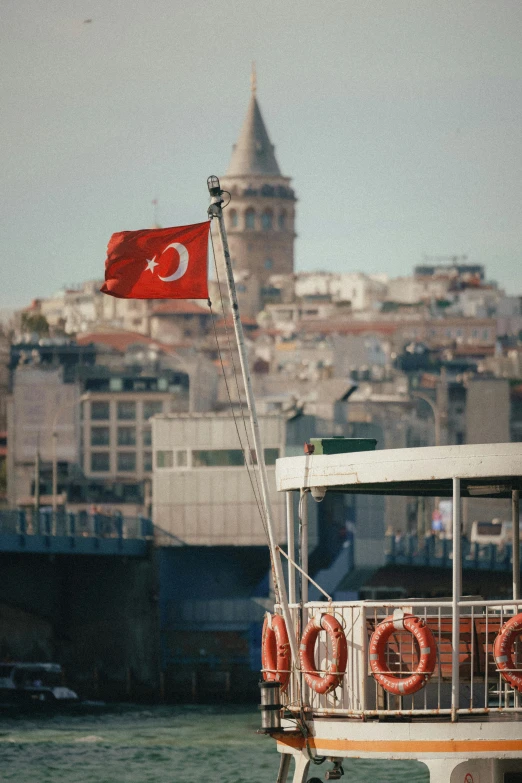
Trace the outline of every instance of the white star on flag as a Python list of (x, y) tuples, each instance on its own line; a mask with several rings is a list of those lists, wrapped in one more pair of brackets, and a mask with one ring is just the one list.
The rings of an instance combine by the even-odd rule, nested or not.
[(154, 268), (159, 265), (155, 260), (155, 256), (154, 258), (150, 260), (148, 259), (146, 260), (147, 266), (145, 271), (150, 271), (154, 274)]

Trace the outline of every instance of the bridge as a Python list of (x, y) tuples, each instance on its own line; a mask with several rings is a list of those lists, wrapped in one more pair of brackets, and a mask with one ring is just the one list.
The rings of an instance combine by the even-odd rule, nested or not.
[(125, 517), (121, 515), (110, 516), (100, 513), (89, 513), (82, 511), (76, 513), (66, 512), (11, 510), (0, 510), (0, 552), (44, 554), (113, 555), (132, 557), (146, 557), (149, 543), (153, 538), (153, 525), (150, 519), (142, 517)]
[[(433, 535), (419, 538), (416, 534), (407, 534), (401, 537), (393, 535), (385, 536), (385, 564), (390, 565), (405, 565), (450, 568), (452, 564), (453, 554), (453, 541), (449, 538), (444, 538)], [(474, 542), (470, 542), (464, 537), (461, 543), (463, 569), (472, 569), (494, 571), (511, 571), (513, 566), (513, 548), (511, 543), (499, 545), (493, 543), (485, 545)]]

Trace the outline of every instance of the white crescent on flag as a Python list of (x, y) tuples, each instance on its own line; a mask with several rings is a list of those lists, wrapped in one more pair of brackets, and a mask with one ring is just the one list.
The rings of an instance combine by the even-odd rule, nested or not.
[(178, 252), (179, 256), (179, 264), (177, 270), (167, 277), (162, 277), (158, 275), (159, 279), (165, 282), (172, 282), (181, 278), (187, 271), (189, 260), (189, 254), (187, 248), (182, 243), (173, 243), (165, 247), (159, 258), (169, 249), (172, 248)]

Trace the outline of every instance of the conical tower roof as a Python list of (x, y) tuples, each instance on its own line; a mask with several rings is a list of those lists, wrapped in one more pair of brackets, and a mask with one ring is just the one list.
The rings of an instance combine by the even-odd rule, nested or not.
[(255, 74), (252, 83), (252, 93), (244, 122), (237, 142), (234, 146), (230, 164), (226, 176), (271, 175), (282, 176), (274, 152), (274, 147), (271, 142), (262, 117), (256, 95)]

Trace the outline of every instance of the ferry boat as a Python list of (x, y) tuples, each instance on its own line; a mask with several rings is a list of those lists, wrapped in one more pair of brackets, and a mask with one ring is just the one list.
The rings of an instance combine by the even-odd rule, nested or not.
[[(522, 601), (520, 597), (519, 527), (519, 492), (522, 486), (522, 444), (508, 443), (371, 451), (356, 453), (316, 454), (278, 459), (276, 466), (277, 490), (286, 493), (288, 552), (282, 552), (288, 560), (288, 604), (294, 629), (287, 630), (280, 601), (264, 620), (261, 695), (262, 732), (272, 736), (281, 755), (277, 783), (286, 783), (294, 759), (293, 783), (341, 779), (345, 758), (390, 759), (416, 759), (428, 766), (431, 783), (522, 783), (522, 626)], [(323, 601), (308, 601), (308, 504), (331, 492), (452, 498), (453, 514), (452, 595), (444, 599), (411, 598), (399, 600), (335, 601), (325, 594)], [(511, 600), (486, 600), (462, 595), (461, 499), (466, 497), (511, 498), (513, 516), (513, 592)], [(294, 520), (294, 494), (299, 496), (299, 518)], [(298, 648), (298, 660), (290, 652)]]
[(40, 706), (41, 705), (52, 706), (78, 704), (79, 700), (77, 693), (63, 684), (63, 669), (58, 663), (36, 663), (13, 662), (11, 663), (0, 663), (0, 705)]

